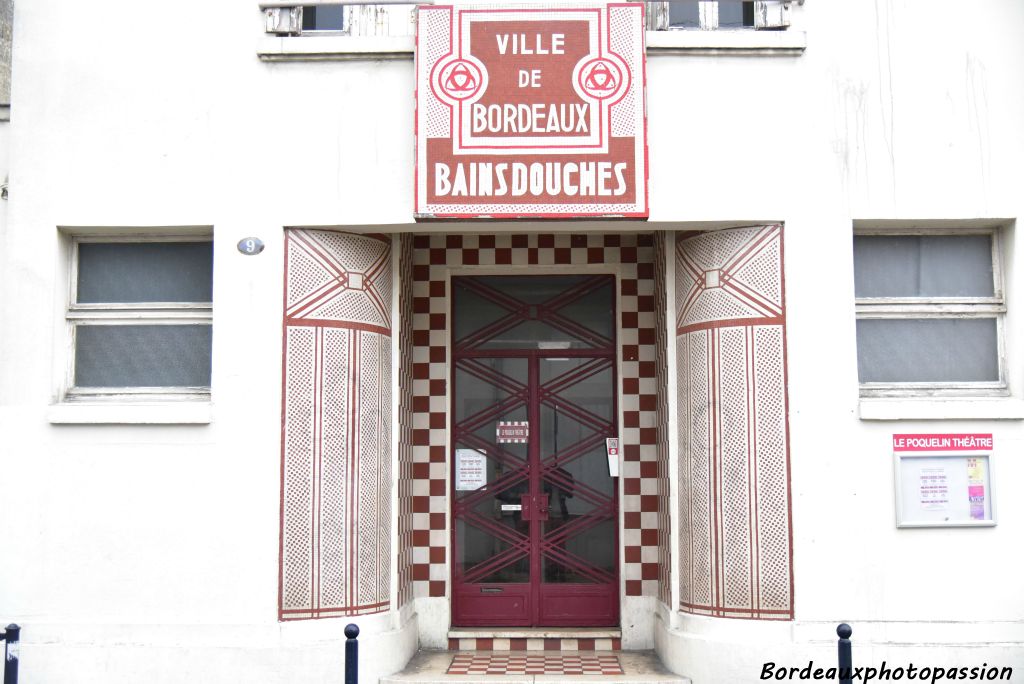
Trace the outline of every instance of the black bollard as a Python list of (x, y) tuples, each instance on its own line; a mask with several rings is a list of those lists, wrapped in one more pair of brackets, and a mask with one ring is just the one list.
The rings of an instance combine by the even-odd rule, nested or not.
[(838, 661), (839, 677), (840, 684), (852, 684), (852, 648), (850, 637), (852, 634), (852, 629), (847, 623), (843, 623), (837, 626), (836, 632), (839, 637), (838, 646)]
[(20, 631), (20, 627), (16, 624), (8, 625), (4, 634), (4, 638), (6, 641), (4, 671), (4, 684), (17, 684), (18, 680), (19, 647)]
[(358, 684), (358, 643), (357, 638), (360, 631), (358, 626), (354, 624), (349, 624), (344, 628), (344, 633), (347, 638), (345, 646), (345, 684)]

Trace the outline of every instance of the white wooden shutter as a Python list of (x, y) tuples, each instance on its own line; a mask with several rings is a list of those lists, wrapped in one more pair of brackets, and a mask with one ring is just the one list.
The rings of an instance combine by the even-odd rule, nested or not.
[(758, 0), (754, 2), (754, 13), (755, 29), (784, 28), (790, 26), (789, 11), (789, 2), (781, 0)]
[(704, 30), (717, 30), (719, 23), (719, 19), (718, 4), (717, 0), (701, 0), (698, 4), (699, 9), (700, 27)]
[(276, 7), (264, 8), (265, 20), (265, 32), (278, 35), (297, 35), (301, 32), (303, 11), (301, 6), (294, 7)]

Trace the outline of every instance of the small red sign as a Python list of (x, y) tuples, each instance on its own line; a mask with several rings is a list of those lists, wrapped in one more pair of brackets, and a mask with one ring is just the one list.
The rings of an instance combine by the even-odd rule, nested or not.
[(938, 452), (953, 451), (993, 451), (993, 434), (971, 434), (957, 433), (955, 434), (893, 434), (893, 450), (897, 452), (932, 451)]
[(526, 421), (501, 421), (497, 423), (497, 443), (526, 443), (529, 438), (529, 423)]

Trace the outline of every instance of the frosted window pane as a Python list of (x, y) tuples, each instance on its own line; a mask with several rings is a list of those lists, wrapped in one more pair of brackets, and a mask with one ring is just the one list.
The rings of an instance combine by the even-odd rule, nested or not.
[(325, 5), (321, 6), (303, 6), (303, 30), (330, 30), (339, 31), (344, 28), (344, 6), (340, 5)]
[(720, 28), (742, 28), (746, 26), (753, 26), (754, 22), (753, 17), (753, 2), (737, 0), (719, 0), (718, 5), (718, 23)]
[(699, 10), (697, 0), (681, 0), (679, 1), (669, 2), (669, 24), (674, 27), (691, 28), (699, 28), (700, 24), (699, 19)]
[(212, 328), (208, 325), (79, 325), (76, 330), (75, 385), (79, 387), (206, 387), (210, 386)]
[(855, 290), (857, 297), (993, 297), (992, 243), (990, 235), (954, 236), (854, 236)]
[(971, 318), (967, 319), (862, 319), (857, 321), (858, 368), (861, 382), (948, 382), (999, 381), (999, 373), (996, 319), (992, 318)]
[(212, 302), (212, 242), (102, 243), (82, 243), (78, 244), (78, 303), (198, 302)]

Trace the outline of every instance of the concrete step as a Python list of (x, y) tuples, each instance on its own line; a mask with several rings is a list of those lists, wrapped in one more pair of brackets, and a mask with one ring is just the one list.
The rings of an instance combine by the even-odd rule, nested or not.
[(574, 651), (617, 651), (621, 649), (621, 629), (615, 628), (459, 628), (448, 631), (448, 650), (453, 651)]
[[(456, 683), (507, 684), (593, 684), (598, 681), (619, 684), (691, 684), (690, 680), (667, 671), (653, 651), (631, 651), (610, 653), (522, 652), (480, 652), (424, 651), (417, 653), (402, 672), (380, 679), (380, 684), (451, 684)], [(581, 668), (594, 674), (578, 674)], [(618, 671), (622, 673), (604, 674), (600, 672)], [(449, 673), (450, 666), (453, 672), (458, 671), (462, 674)]]

